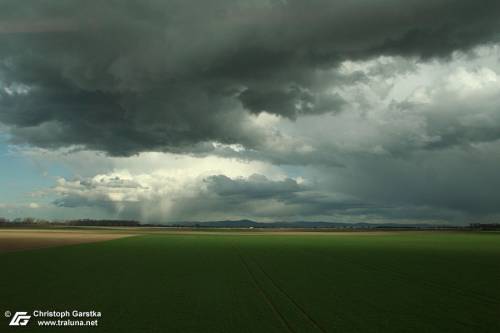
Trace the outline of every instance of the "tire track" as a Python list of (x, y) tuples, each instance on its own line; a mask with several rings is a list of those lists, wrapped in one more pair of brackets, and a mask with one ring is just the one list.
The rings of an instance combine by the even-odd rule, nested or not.
[(310, 323), (320, 331), (324, 333), (328, 332), (313, 318), (306, 312), (304, 308), (277, 283), (263, 268), (256, 260), (253, 260), (253, 261), (263, 274), (271, 281), (272, 285), (282, 293), (304, 316), (308, 319)]
[(262, 288), (254, 274), (251, 270), (247, 262), (239, 252), (237, 252), (239, 258), (252, 280), (256, 288), (266, 301), (280, 320), (280, 321), (287, 330), (287, 331), (292, 333), (296, 333), (295, 331), (288, 322), (283, 314), (279, 311), (277, 307), (272, 300), (269, 294)]
[[(333, 258), (328, 254), (322, 251), (321, 253), (325, 259), (332, 262), (339, 261), (339, 260), (350, 265), (358, 267), (368, 272), (374, 272), (386, 274), (404, 283), (414, 285), (415, 283), (414, 277), (410, 274), (398, 271), (386, 265), (373, 266), (365, 262), (356, 261), (338, 257)], [(453, 293), (462, 298), (471, 301), (480, 301), (492, 305), (498, 305), (500, 301), (494, 297), (489, 296), (475, 292), (471, 290), (466, 290), (436, 282), (426, 279), (428, 280), (419, 280), (418, 284), (435, 290), (440, 293), (447, 292), (451, 294)]]

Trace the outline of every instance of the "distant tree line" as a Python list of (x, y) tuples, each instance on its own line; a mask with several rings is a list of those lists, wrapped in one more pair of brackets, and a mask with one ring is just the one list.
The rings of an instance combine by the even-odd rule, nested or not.
[(34, 225), (34, 224), (38, 225), (51, 224), (52, 222), (48, 220), (42, 219), (30, 218), (32, 217), (24, 218), (19, 218), (11, 219), (0, 217), (0, 225), (11, 225), (9, 224), (16, 225)]
[(81, 219), (79, 220), (75, 220), (67, 221), (66, 223), (67, 225), (76, 226), (130, 226), (128, 227), (140, 226), (140, 223), (138, 221), (130, 220), (101, 220), (85, 219)]
[(12, 227), (35, 226), (118, 226), (135, 227), (140, 226), (140, 222), (132, 220), (108, 220), (86, 219), (71, 220), (59, 221), (51, 221), (43, 219), (37, 219), (29, 217), (27, 218), (21, 218), (9, 219), (0, 217), (0, 227)]
[(387, 230), (500, 230), (500, 223), (472, 223), (466, 226), (415, 224), (414, 225), (392, 224), (374, 224), (358, 223), (354, 224), (342, 223), (316, 222), (287, 222), (261, 223), (248, 220), (230, 221), (194, 222), (183, 222), (164, 224), (142, 224), (136, 220), (102, 219), (85, 219), (49, 221), (51, 220), (31, 218), (33, 217), (11, 219), (0, 217), (0, 227), (37, 227), (78, 226), (93, 226), (114, 227), (118, 226), (127, 227), (151, 227), (174, 228), (252, 228), (279, 228), (318, 229), (347, 229), (366, 230), (370, 229)]
[(500, 223), (487, 223), (489, 224), (483, 223), (471, 223), (470, 226), (471, 229), (478, 230), (500, 230)]

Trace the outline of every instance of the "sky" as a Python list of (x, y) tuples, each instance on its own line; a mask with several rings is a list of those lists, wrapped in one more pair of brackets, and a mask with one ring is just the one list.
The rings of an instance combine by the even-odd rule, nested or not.
[(4, 0), (0, 2), (0, 218), (30, 217), (56, 220), (84, 218), (131, 219), (152, 223), (247, 219), (259, 221), (328, 221), (339, 222), (460, 224), (498, 222), (500, 212), (500, 2), (460, 0), (244, 0), (187, 0), (102, 1)]

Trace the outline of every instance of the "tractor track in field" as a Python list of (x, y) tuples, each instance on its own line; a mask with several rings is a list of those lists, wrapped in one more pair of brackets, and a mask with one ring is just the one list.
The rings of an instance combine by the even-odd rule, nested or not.
[(324, 333), (328, 333), (327, 332), (315, 319), (311, 317), (299, 303), (280, 286), (263, 268), (260, 263), (258, 263), (255, 259), (253, 260), (252, 260), (263, 274), (269, 279), (273, 286), (283, 294), (301, 313), (308, 319), (310, 323), (320, 331)]
[[(368, 264), (364, 264), (350, 260), (341, 259), (339, 260), (343, 262), (352, 266), (360, 268), (367, 272), (390, 273), (392, 276), (392, 278), (396, 278), (397, 280), (406, 284), (411, 284), (413, 280), (411, 279), (410, 275), (395, 271), (391, 269), (377, 268), (372, 266)], [(429, 287), (440, 292), (446, 289), (452, 290), (457, 288), (442, 288), (440, 284), (431, 282), (426, 283), (422, 283), (422, 285)], [(464, 299), (470, 300), (472, 298), (476, 300), (479, 299), (473, 295), (475, 294), (469, 295), (465, 292), (458, 292), (457, 294)], [(472, 324), (469, 322), (464, 322), (460, 320), (456, 320), (463, 325), (474, 328), (478, 328), (481, 326)], [(322, 256), (330, 261), (335, 261), (340, 259), (337, 256), (335, 259), (327, 255)], [(439, 320), (440, 316), (432, 315), (433, 320)]]
[[(469, 290), (466, 290), (451, 286), (427, 280), (423, 280), (418, 282), (425, 286), (430, 287), (437, 290), (446, 291), (456, 294), (464, 298), (477, 300), (494, 305), (496, 305), (500, 303), (498, 299)], [(386, 266), (380, 268), (367, 264), (353, 263), (368, 270), (379, 272), (388, 273), (394, 276), (407, 283), (412, 283), (413, 280), (410, 274), (397, 271), (393, 269)]]
[[(455, 294), (465, 299), (470, 300), (481, 301), (493, 305), (498, 305), (500, 301), (496, 298), (477, 293), (471, 290), (465, 290), (455, 287), (428, 280), (422, 280), (417, 283), (442, 293), (444, 291)], [(386, 266), (382, 267), (382, 266), (377, 267), (363, 262), (348, 260), (342, 257), (341, 261), (348, 264), (358, 267), (369, 272), (375, 272), (387, 274), (405, 283), (413, 284), (414, 280), (410, 274), (398, 271)], [(339, 258), (339, 257), (332, 258), (329, 254), (323, 253), (323, 257), (331, 261), (339, 260)]]
[(288, 332), (295, 333), (295, 331), (288, 322), (285, 317), (278, 309), (276, 305), (272, 300), (270, 296), (260, 284), (254, 274), (251, 270), (247, 262), (239, 252), (237, 252), (239, 258), (245, 268), (251, 279), (256, 288), (266, 301), (280, 320), (280, 321), (287, 330)]
[[(361, 301), (365, 304), (369, 305), (372, 310), (376, 311), (387, 311), (377, 303), (370, 302), (368, 299), (358, 297), (357, 300)], [(331, 276), (328, 275), (323, 272), (316, 272), (318, 276), (325, 280), (331, 280)], [(349, 322), (352, 327), (356, 327), (356, 320), (352, 318), (342, 318), (345, 320)], [(341, 302), (344, 302), (346, 298), (338, 295), (333, 296)], [(305, 253), (305, 251), (301, 249), (300, 253), (301, 252)], [(327, 257), (327, 259), (331, 260), (332, 259)]]
[[(386, 312), (388, 311), (379, 305), (381, 304), (374, 303), (367, 299), (356, 297), (357, 300), (362, 302), (367, 305), (373, 310), (379, 312)], [(360, 268), (365, 271), (369, 271), (367, 267), (363, 267), (350, 260), (341, 259), (341, 261), (352, 266)], [(323, 272), (317, 272), (322, 279), (328, 280), (332, 279), (330, 275)], [(331, 258), (331, 256), (324, 254), (326, 253), (321, 253), (323, 258), (327, 259), (329, 261), (334, 261), (339, 258)], [(349, 321), (351, 326), (355, 328), (355, 322), (351, 318)], [(438, 316), (431, 316), (432, 320), (438, 320), (441, 318)], [(343, 301), (346, 299), (343, 297), (337, 298)], [(299, 252), (305, 252), (303, 249)], [(351, 300), (354, 297), (350, 296)], [(435, 327), (436, 331), (439, 328)]]

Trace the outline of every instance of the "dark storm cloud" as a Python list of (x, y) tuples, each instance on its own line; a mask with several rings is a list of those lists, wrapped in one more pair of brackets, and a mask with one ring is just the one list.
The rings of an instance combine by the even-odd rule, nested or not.
[(272, 180), (262, 175), (255, 174), (247, 178), (232, 179), (223, 175), (207, 177), (204, 181), (207, 185), (205, 195), (184, 202), (179, 205), (177, 214), (188, 214), (193, 210), (205, 213), (224, 212), (230, 212), (236, 216), (251, 216), (293, 219), (299, 216), (327, 216), (337, 213), (358, 215), (376, 212), (380, 209), (365, 202), (329, 190), (325, 191), (321, 189), (315, 184), (300, 184), (296, 180), (288, 178), (281, 180)]
[(262, 199), (289, 197), (295, 193), (305, 190), (294, 179), (287, 179), (280, 181), (271, 181), (264, 176), (255, 174), (246, 179), (238, 179), (234, 180), (224, 175), (212, 176), (205, 180), (208, 191), (215, 193), (221, 196), (240, 196), (245, 198)]
[(0, 122), (8, 125), (14, 141), (52, 148), (71, 145), (79, 145), (117, 155), (127, 155), (143, 151), (188, 150), (200, 142), (240, 143), (253, 149), (262, 145), (262, 135), (246, 123), (247, 114), (265, 111), (293, 119), (301, 115), (340, 111), (345, 103), (341, 97), (326, 93), (316, 75), (317, 70), (333, 68), (344, 59), (364, 59), (383, 54), (421, 57), (445, 57), (455, 50), (464, 50), (481, 43), (498, 40), (500, 29), (500, 2), (489, 0), (478, 3), (464, 0), (412, 1), (209, 1), (64, 1), (3, 1), (0, 5), (0, 81), (10, 92), (2, 92), (0, 98)]
[[(444, 150), (423, 150), (403, 158), (370, 154), (351, 154), (340, 158), (346, 167), (342, 168), (323, 168), (314, 171), (314, 176), (322, 181), (316, 190), (324, 192), (335, 191), (357, 198), (361, 202), (369, 203), (374, 207), (391, 207), (383, 215), (388, 218), (395, 212), (406, 212), (408, 218), (431, 217), (434, 210), (436, 218), (445, 212), (448, 220), (452, 220), (452, 215), (461, 215), (476, 218), (499, 213), (499, 193), (500, 179), (497, 171), (500, 158), (497, 152), (500, 147), (500, 143), (498, 141), (467, 148), (454, 147)], [(427, 207), (426, 213), (419, 209), (408, 210), (412, 207)]]
[(296, 87), (292, 87), (284, 91), (259, 91), (250, 89), (243, 92), (239, 96), (239, 98), (245, 108), (251, 112), (258, 113), (265, 111), (271, 113), (277, 114), (291, 118), (295, 118), (297, 115), (306, 114), (322, 113), (334, 110), (340, 110), (344, 102), (341, 97), (337, 95), (329, 96), (316, 96), (308, 91), (304, 91)]
[[(253, 147), (255, 139), (245, 133), (241, 123), (243, 116), (242, 112), (230, 112), (225, 108), (223, 100), (219, 99), (193, 87), (172, 87), (167, 103), (153, 92), (143, 93), (139, 96), (134, 94), (124, 96), (102, 91), (49, 89), (35, 88), (27, 94), (16, 94), (0, 93), (0, 101), (2, 109), (0, 113), (0, 121), (12, 127), (10, 132), (14, 135), (14, 143), (31, 143), (42, 147), (53, 148), (74, 144), (97, 150), (102, 150), (114, 155), (126, 155), (147, 150), (160, 150), (171, 145), (173, 151), (177, 145), (186, 146), (209, 140), (215, 140), (228, 143), (242, 142)], [(204, 113), (206, 109), (214, 111)]]

